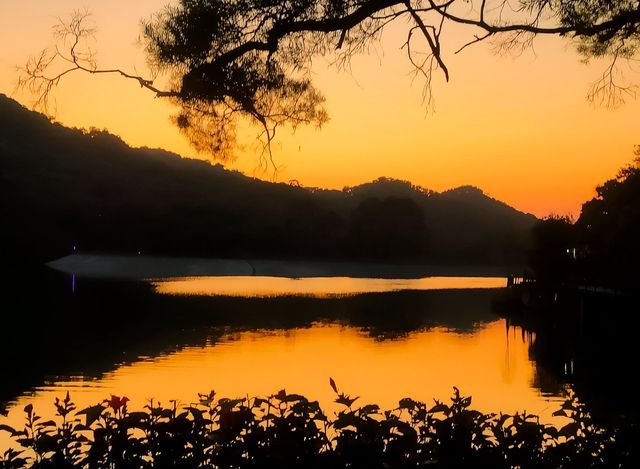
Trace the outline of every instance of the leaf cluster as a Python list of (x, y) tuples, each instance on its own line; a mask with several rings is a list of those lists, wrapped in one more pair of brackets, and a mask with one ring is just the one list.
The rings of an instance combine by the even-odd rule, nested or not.
[(96, 405), (77, 411), (69, 396), (55, 402), (56, 418), (46, 421), (38, 416), (31, 405), (25, 406), (25, 425), (21, 429), (2, 424), (0, 431), (8, 432), (14, 444), (0, 456), (0, 468), (101, 468), (204, 467), (249, 468), (273, 467), (296, 468), (333, 467), (337, 468), (508, 467), (623, 467), (633, 458), (632, 446), (621, 449), (616, 434), (594, 424), (582, 404), (571, 395), (556, 414), (565, 417), (568, 423), (560, 428), (540, 423), (538, 417), (526, 413), (506, 414), (485, 414), (471, 408), (471, 398), (462, 396), (456, 387), (449, 404), (435, 400), (433, 406), (407, 398), (400, 400), (397, 408), (384, 411), (374, 404), (354, 406), (358, 399), (341, 392), (331, 378), (339, 409), (333, 418), (327, 417), (317, 402), (284, 390), (265, 398), (216, 398), (215, 393), (201, 394), (196, 402), (180, 407), (174, 400), (167, 406), (151, 401), (140, 411), (128, 411), (126, 397), (113, 396)]

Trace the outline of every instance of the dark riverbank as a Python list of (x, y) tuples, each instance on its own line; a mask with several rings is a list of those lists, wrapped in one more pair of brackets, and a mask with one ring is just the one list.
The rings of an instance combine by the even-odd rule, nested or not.
[[(636, 294), (616, 294), (611, 291), (602, 291), (572, 287), (554, 287), (532, 283), (518, 286), (505, 290), (495, 304), (496, 313), (508, 319), (509, 323), (536, 335), (530, 354), (543, 372), (539, 375), (543, 381), (539, 383), (543, 392), (555, 390), (558, 382), (570, 385), (598, 418), (603, 420), (630, 419), (635, 422), (640, 422), (640, 411), (637, 406), (628, 404), (636, 389), (636, 365), (640, 359), (640, 351), (637, 346), (637, 336), (640, 329), (640, 297)], [(550, 382), (543, 382), (546, 374)]]

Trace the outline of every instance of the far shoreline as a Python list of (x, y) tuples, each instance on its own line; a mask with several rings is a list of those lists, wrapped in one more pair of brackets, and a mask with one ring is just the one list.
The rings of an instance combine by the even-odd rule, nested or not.
[(72, 254), (44, 264), (53, 269), (76, 277), (133, 280), (162, 279), (186, 277), (229, 276), (253, 276), (295, 278), (335, 277), (403, 279), (414, 279), (437, 276), (442, 277), (503, 277), (523, 271), (523, 266), (444, 265), (377, 262), (339, 261), (316, 261), (253, 259), (230, 259), (214, 258), (135, 256), (101, 254)]

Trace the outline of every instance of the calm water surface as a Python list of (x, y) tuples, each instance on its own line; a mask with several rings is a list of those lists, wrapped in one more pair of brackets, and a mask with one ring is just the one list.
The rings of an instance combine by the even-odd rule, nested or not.
[[(377, 403), (383, 408), (394, 408), (400, 398), (408, 396), (430, 402), (432, 398), (448, 399), (455, 384), (465, 395), (472, 395), (474, 406), (480, 410), (512, 412), (524, 410), (541, 415), (548, 420), (562, 398), (540, 392), (538, 370), (529, 357), (529, 349), (536, 337), (517, 328), (509, 328), (490, 311), (491, 288), (504, 286), (504, 279), (468, 278), (436, 278), (413, 280), (346, 279), (284, 279), (249, 277), (179, 279), (152, 282), (156, 297), (190, 295), (185, 301), (195, 301), (211, 295), (250, 296), (256, 304), (258, 316), (277, 315), (281, 304), (271, 298), (280, 295), (300, 295), (308, 298), (283, 315), (302, 314), (314, 308), (320, 311), (339, 309), (347, 311), (348, 320), (333, 316), (287, 327), (241, 327), (218, 324), (204, 331), (196, 344), (186, 341), (182, 343), (174, 337), (155, 353), (112, 365), (108, 370), (97, 373), (78, 372), (60, 376), (43, 376), (40, 384), (24, 391), (9, 403), (9, 421), (17, 422), (26, 403), (33, 403), (42, 415), (51, 412), (53, 400), (69, 391), (79, 408), (99, 402), (111, 394), (125, 395), (131, 399), (131, 408), (141, 407), (151, 398), (165, 402), (174, 399), (186, 404), (193, 401), (198, 392), (216, 391), (218, 396), (233, 397), (271, 394), (283, 388), (318, 400), (329, 410), (333, 409), (334, 394), (328, 384), (329, 377), (333, 377), (341, 389), (360, 398), (362, 403)], [(407, 289), (425, 291), (400, 302), (397, 291)], [(394, 321), (405, 321), (407, 316), (413, 317), (409, 326), (394, 330)], [(211, 316), (218, 314), (222, 306), (211, 306)], [(368, 313), (384, 317), (382, 321), (366, 318)], [(175, 317), (185, 314), (183, 308), (176, 306)], [(333, 295), (348, 298), (330, 300)], [(238, 309), (238, 315), (249, 309)], [(391, 326), (393, 333), (384, 332)]]
[(267, 297), (287, 295), (313, 296), (319, 298), (346, 295), (389, 292), (408, 290), (473, 289), (498, 288), (507, 286), (505, 278), (499, 277), (431, 277), (415, 279), (386, 279), (335, 277), (313, 278), (251, 277), (241, 276), (227, 276), (223, 277), (191, 277), (165, 280), (152, 282), (157, 292), (161, 294), (258, 297)]

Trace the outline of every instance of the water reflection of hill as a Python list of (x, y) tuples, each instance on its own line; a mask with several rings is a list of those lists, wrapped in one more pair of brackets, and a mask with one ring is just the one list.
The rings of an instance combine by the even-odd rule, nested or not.
[(0, 385), (0, 402), (41, 383), (48, 376), (71, 374), (99, 375), (123, 363), (135, 361), (141, 357), (153, 357), (189, 346), (201, 346), (218, 340), (226, 332), (262, 329), (282, 329), (308, 327), (318, 321), (334, 322), (359, 328), (374, 340), (401, 339), (413, 331), (441, 327), (468, 334), (480, 324), (492, 320), (491, 302), (496, 290), (469, 290), (415, 291), (367, 294), (337, 298), (280, 297), (274, 298), (187, 297), (155, 295), (148, 284), (82, 280), (71, 293), (71, 280), (65, 275), (31, 272), (16, 276), (6, 290), (4, 301), (7, 313), (0, 334), (0, 355), (5, 376)]

